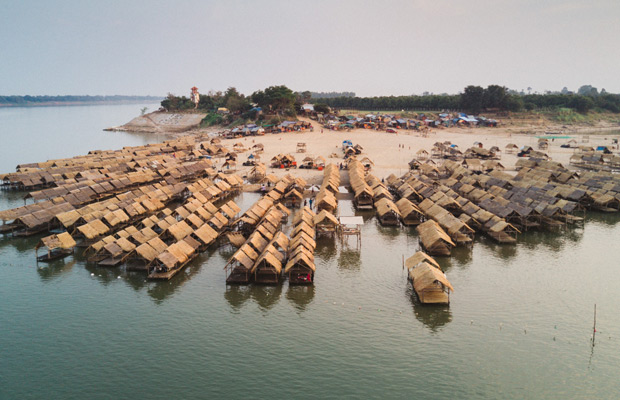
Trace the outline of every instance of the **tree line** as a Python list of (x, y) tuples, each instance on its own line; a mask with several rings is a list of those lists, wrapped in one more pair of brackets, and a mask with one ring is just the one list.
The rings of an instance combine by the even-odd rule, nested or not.
[[(266, 112), (286, 116), (296, 116), (296, 104), (300, 106), (302, 102), (310, 100), (310, 92), (296, 93), (287, 87), (283, 86), (271, 86), (263, 90), (258, 90), (248, 96), (242, 94), (234, 87), (230, 87), (225, 91), (209, 92), (205, 94), (200, 93), (199, 102), (196, 109), (208, 112), (214, 112), (221, 108), (225, 108), (231, 113), (236, 114), (255, 113), (259, 107)], [(187, 96), (177, 96), (169, 94), (161, 103), (161, 106), (168, 111), (178, 111), (194, 109), (195, 105)]]
[(490, 85), (486, 88), (471, 85), (464, 88), (463, 93), (456, 95), (427, 95), (364, 97), (340, 97), (312, 98), (311, 102), (315, 105), (349, 109), (370, 110), (460, 110), (476, 114), (488, 110), (498, 111), (547, 110), (566, 108), (582, 113), (597, 109), (609, 111), (616, 113), (620, 113), (620, 95), (603, 92), (599, 93), (589, 85), (584, 86), (576, 93), (520, 94), (498, 85)]

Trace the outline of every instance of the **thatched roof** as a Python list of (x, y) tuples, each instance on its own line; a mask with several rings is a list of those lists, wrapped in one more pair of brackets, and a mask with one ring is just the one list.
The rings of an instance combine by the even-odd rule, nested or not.
[(207, 224), (205, 224), (192, 233), (205, 245), (209, 245), (218, 237), (218, 233), (212, 228)]
[(59, 234), (55, 234), (42, 238), (40, 242), (37, 244), (36, 249), (44, 246), (48, 248), (48, 250), (52, 250), (56, 248), (69, 249), (75, 247), (76, 243), (69, 233), (64, 232)]
[(447, 279), (444, 273), (439, 269), (425, 262), (423, 262), (416, 267), (409, 270), (409, 275), (412, 279), (414, 288), (417, 292), (421, 292), (422, 290), (434, 287), (437, 281), (453, 291), (455, 290)]
[(325, 210), (322, 210), (320, 213), (315, 216), (313, 220), (315, 226), (316, 225), (331, 225), (335, 226), (339, 225), (339, 222), (337, 218), (332, 214)]
[(443, 242), (452, 246), (456, 246), (450, 237), (435, 221), (431, 220), (427, 220), (416, 228), (420, 236), (420, 238), (425, 248), (431, 248), (440, 243)]
[(375, 208), (376, 206), (378, 216), (381, 217), (391, 213), (398, 217), (401, 217), (401, 214), (397, 206), (390, 200), (386, 198), (383, 198), (375, 203)]
[(423, 262), (427, 262), (431, 264), (437, 268), (441, 269), (440, 265), (436, 262), (437, 261), (422, 251), (418, 251), (412, 256), (405, 260), (405, 266), (409, 269), (413, 268)]

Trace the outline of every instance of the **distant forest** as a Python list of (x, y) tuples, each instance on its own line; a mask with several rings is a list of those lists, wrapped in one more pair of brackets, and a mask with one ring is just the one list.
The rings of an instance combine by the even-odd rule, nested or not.
[(316, 98), (329, 98), (348, 97), (355, 97), (357, 93), (353, 92), (310, 92), (311, 96), (311, 98), (315, 99)]
[(497, 111), (548, 110), (571, 109), (581, 113), (585, 113), (592, 110), (605, 111), (620, 113), (620, 95), (608, 93), (603, 89), (599, 92), (596, 88), (589, 85), (584, 85), (575, 93), (564, 90), (560, 92), (550, 92), (543, 94), (531, 94), (519, 93), (498, 85), (491, 85), (486, 88), (471, 85), (464, 88), (463, 93), (455, 95), (435, 95), (431, 94), (423, 95), (367, 97), (333, 97), (311, 98), (311, 103), (325, 105), (334, 108), (365, 110), (459, 110), (475, 113), (493, 110)]
[(43, 105), (53, 103), (61, 104), (64, 103), (90, 103), (113, 102), (146, 101), (160, 102), (163, 97), (153, 96), (126, 96), (122, 95), (104, 96), (75, 95), (53, 96), (31, 96), (28, 95), (24, 96), (0, 96), (0, 106), (16, 106)]

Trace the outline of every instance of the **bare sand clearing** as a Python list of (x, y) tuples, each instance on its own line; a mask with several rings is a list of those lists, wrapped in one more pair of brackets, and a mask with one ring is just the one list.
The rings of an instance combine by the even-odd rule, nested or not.
[[(343, 161), (342, 141), (348, 139), (364, 148), (363, 153), (358, 158), (368, 156), (374, 163), (372, 173), (381, 178), (393, 173), (399, 176), (408, 171), (408, 162), (415, 158), (417, 150), (424, 149), (430, 152), (434, 143), (448, 141), (458, 146), (461, 151), (473, 146), (475, 142), (481, 142), (484, 148), (495, 146), (501, 148), (501, 162), (508, 172), (514, 169), (517, 158), (516, 154), (505, 154), (506, 144), (513, 143), (520, 147), (528, 144), (537, 150), (538, 139), (535, 135), (511, 133), (507, 128), (460, 128), (436, 129), (425, 137), (415, 131), (399, 130), (397, 134), (363, 129), (355, 129), (351, 131), (332, 131), (324, 129), (323, 134), (318, 123), (311, 121), (315, 127), (313, 132), (269, 134), (263, 136), (242, 138), (222, 141), (222, 145), (229, 149), (237, 142), (243, 143), (245, 148), (249, 148), (258, 142), (264, 144), (264, 152), (260, 159), (268, 166), (268, 172), (280, 177), (290, 172), (313, 183), (319, 182), (322, 177), (322, 171), (302, 169), (288, 170), (269, 168), (270, 160), (277, 154), (292, 154), (300, 164), (303, 159), (308, 156), (314, 157), (323, 156), (328, 163), (338, 163)], [(570, 148), (560, 148), (561, 144), (567, 143), (570, 139), (566, 138), (549, 140), (549, 149), (544, 152), (553, 160), (568, 166), (570, 157), (575, 151)], [(612, 138), (619, 138), (620, 134), (611, 132), (607, 134), (583, 134), (567, 135), (575, 139), (578, 145), (592, 146), (603, 145), (611, 146)], [(238, 162), (238, 173), (245, 175), (251, 168), (241, 166), (251, 152), (239, 153)], [(296, 144), (303, 141), (307, 146), (307, 153), (296, 153)], [(339, 158), (329, 158), (331, 153), (336, 153)], [(216, 168), (222, 164), (224, 160), (217, 160)]]

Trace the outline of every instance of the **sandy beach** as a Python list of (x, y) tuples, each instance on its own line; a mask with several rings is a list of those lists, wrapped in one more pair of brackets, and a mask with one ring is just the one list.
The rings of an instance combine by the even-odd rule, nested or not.
[[(277, 154), (292, 154), (300, 165), (304, 157), (325, 157), (327, 163), (338, 163), (343, 161), (342, 142), (347, 139), (362, 146), (364, 150), (358, 158), (368, 157), (375, 163), (371, 173), (381, 178), (393, 173), (399, 176), (408, 171), (408, 162), (415, 158), (417, 150), (424, 149), (430, 153), (434, 143), (448, 141), (456, 145), (462, 152), (473, 146), (475, 142), (481, 142), (484, 148), (498, 147), (502, 150), (500, 162), (509, 174), (513, 170), (518, 157), (514, 154), (506, 154), (504, 150), (509, 143), (513, 143), (520, 147), (527, 145), (537, 149), (538, 138), (539, 134), (530, 134), (514, 133), (516, 129), (527, 129), (527, 127), (469, 128), (457, 128), (435, 129), (425, 137), (413, 130), (399, 130), (397, 134), (365, 129), (354, 129), (350, 131), (333, 131), (325, 129), (321, 132), (321, 127), (316, 121), (300, 118), (313, 123), (314, 131), (284, 133), (234, 139), (224, 139), (221, 144), (231, 151), (234, 143), (241, 143), (247, 148), (251, 148), (254, 144), (261, 143), (265, 146), (261, 159), (268, 167), (268, 172), (280, 177), (291, 172), (311, 182), (318, 182), (322, 177), (322, 171), (302, 169), (290, 170), (269, 168), (270, 160)], [(576, 149), (559, 147), (573, 138), (580, 145), (595, 147), (599, 145), (612, 146), (612, 138), (620, 138), (620, 131), (610, 131), (608, 133), (582, 133), (561, 135), (556, 139), (549, 139), (549, 148), (545, 152), (553, 160), (568, 166), (569, 160)], [(246, 161), (251, 152), (247, 151), (238, 155), (238, 173), (244, 176), (251, 168), (240, 165)], [(296, 145), (301, 142), (306, 143), (307, 149), (306, 153), (296, 153)], [(216, 168), (223, 164), (223, 159), (215, 159)], [(338, 154), (337, 158), (328, 157), (333, 153)], [(433, 160), (439, 164), (442, 160)]]

